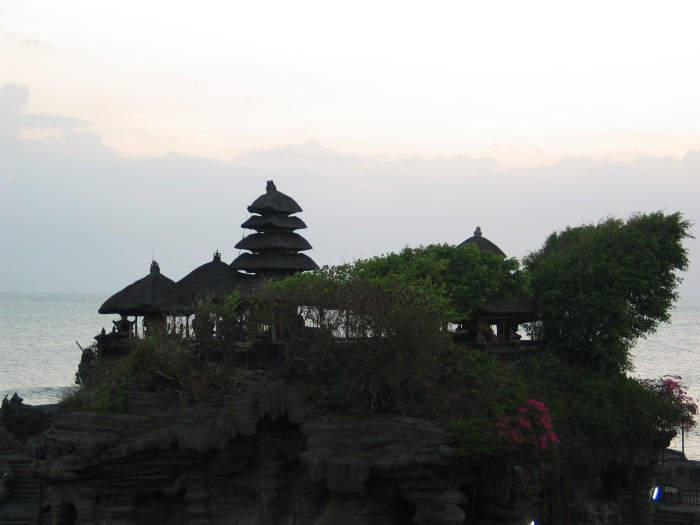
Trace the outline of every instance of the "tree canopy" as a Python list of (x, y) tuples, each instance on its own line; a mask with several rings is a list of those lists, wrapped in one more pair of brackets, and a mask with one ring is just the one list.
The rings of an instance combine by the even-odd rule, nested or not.
[(435, 244), (416, 248), (405, 248), (397, 253), (391, 253), (365, 260), (357, 261), (354, 265), (354, 271), (363, 276), (376, 279), (390, 279), (421, 286), (446, 298), (450, 305), (450, 315), (452, 320), (468, 318), (473, 311), (483, 307), (486, 303), (499, 297), (519, 298), (527, 289), (527, 281), (516, 259), (503, 257), (480, 249), (474, 245), (455, 246), (444, 244)]
[(688, 258), (682, 240), (693, 237), (689, 234), (690, 224), (680, 213), (665, 213), (635, 214), (626, 221), (610, 218), (594, 225), (567, 228), (548, 237), (542, 248), (528, 255), (523, 263), (531, 279), (532, 290), (541, 318), (543, 334), (551, 348), (566, 355), (572, 362), (605, 371), (629, 369), (629, 351), (637, 339), (655, 331), (659, 323), (669, 321), (672, 304), (677, 298), (677, 286), (681, 280), (677, 272), (687, 270)]

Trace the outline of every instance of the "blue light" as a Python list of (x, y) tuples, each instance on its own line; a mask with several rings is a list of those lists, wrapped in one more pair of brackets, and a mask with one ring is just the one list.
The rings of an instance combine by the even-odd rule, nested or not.
[(651, 500), (654, 501), (658, 501), (661, 495), (661, 488), (657, 486), (652, 489), (651, 496)]

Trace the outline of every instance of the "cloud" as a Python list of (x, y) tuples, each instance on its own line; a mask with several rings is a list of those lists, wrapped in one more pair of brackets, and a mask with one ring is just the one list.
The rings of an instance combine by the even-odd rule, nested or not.
[(20, 120), (21, 126), (36, 128), (64, 128), (64, 129), (85, 127), (91, 125), (91, 122), (85, 120), (57, 115), (43, 114), (23, 114)]
[[(251, 152), (228, 162), (173, 153), (160, 157), (138, 159), (123, 157), (106, 147), (97, 134), (72, 129), (73, 118), (62, 117), (57, 122), (70, 124), (56, 137), (36, 141), (0, 135), (0, 291), (99, 291), (110, 294), (146, 274), (152, 255), (159, 261), (164, 274), (177, 280), (208, 260), (217, 248), (228, 262), (239, 254), (233, 247), (245, 233), (239, 226), (248, 218), (247, 206), (265, 190), (266, 180), (274, 179), (279, 190), (295, 198), (305, 211), (300, 215), (309, 228), (301, 232), (315, 248), (308, 254), (320, 264), (336, 264), (421, 244), (460, 242), (471, 236), (477, 226), (509, 255), (520, 258), (540, 246), (550, 232), (611, 216), (626, 217), (635, 212), (682, 211), (694, 224), (694, 236), (699, 237), (696, 196), (700, 194), (700, 151), (690, 151), (682, 157), (641, 157), (627, 163), (599, 161), (584, 157), (568, 158), (544, 167), (505, 167), (491, 158), (408, 158), (390, 162), (334, 151), (315, 141)], [(0, 107), (4, 113), (23, 116), (29, 93), (23, 86), (0, 87)], [(688, 241), (692, 265), (682, 289), (683, 296), (700, 299), (700, 251), (697, 240)]]
[(52, 128), (71, 129), (83, 127), (90, 125), (88, 121), (65, 116), (45, 114), (34, 114), (25, 112), (25, 106), (29, 100), (30, 94), (29, 87), (14, 83), (7, 83), (0, 86), (0, 118), (5, 122), (4, 126), (9, 127)]
[(14, 83), (6, 83), (0, 87), (0, 115), (7, 117), (18, 115), (22, 112), (24, 107), (29, 100), (30, 92), (28, 87), (26, 86)]
[(45, 43), (39, 40), (35, 39), (24, 39), (20, 41), (23, 46), (25, 46), (34, 48), (45, 49), (49, 49), (49, 46)]

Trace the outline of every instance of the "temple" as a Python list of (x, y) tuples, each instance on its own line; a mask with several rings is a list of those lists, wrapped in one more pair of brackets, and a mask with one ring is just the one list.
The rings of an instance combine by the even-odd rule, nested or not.
[[(107, 300), (99, 310), (101, 314), (120, 314), (121, 320), (115, 321), (111, 333), (102, 333), (95, 337), (101, 347), (125, 346), (131, 338), (146, 334), (146, 322), (139, 334), (138, 317), (148, 321), (151, 330), (155, 321), (167, 328), (168, 333), (190, 336), (189, 317), (194, 313), (195, 305), (206, 299), (220, 304), (235, 290), (245, 296), (254, 295), (264, 280), (282, 278), (297, 273), (317, 269), (318, 265), (303, 252), (311, 249), (311, 244), (296, 231), (306, 228), (306, 223), (296, 215), (303, 210), (293, 198), (277, 190), (274, 182), (269, 180), (264, 194), (255, 199), (247, 209), (252, 214), (240, 227), (255, 231), (236, 244), (235, 248), (244, 251), (229, 264), (224, 263), (218, 250), (213, 254), (213, 259), (193, 270), (178, 282), (174, 282), (161, 274), (159, 265), (153, 260), (150, 274), (130, 285)], [(494, 298), (466, 319), (455, 320), (455, 342), (490, 351), (497, 351), (499, 347), (528, 346), (533, 341), (521, 341), (522, 337), (518, 332), (522, 324), (537, 320), (536, 308), (528, 298), (504, 296)], [(472, 245), (497, 257), (505, 258), (506, 254), (498, 246), (483, 235), (480, 227), (476, 227), (473, 235), (458, 246)], [(129, 321), (127, 316), (135, 316), (134, 321)]]
[(295, 231), (306, 227), (305, 223), (293, 214), (301, 212), (302, 208), (290, 197), (278, 191), (273, 181), (267, 181), (266, 193), (260, 196), (248, 207), (248, 211), (254, 214), (242, 224), (242, 228), (251, 229), (257, 232), (249, 235), (235, 245), (236, 248), (249, 251), (238, 256), (231, 264), (232, 269), (270, 277), (283, 277), (299, 272), (318, 269), (318, 265), (308, 256), (299, 252), (311, 249), (311, 245)]
[[(508, 344), (519, 343), (522, 337), (518, 331), (521, 324), (536, 321), (538, 317), (535, 306), (528, 298), (497, 297), (475, 311), (471, 318), (460, 323), (457, 340), (466, 343), (486, 344), (503, 343)], [(481, 250), (505, 258), (506, 254), (494, 243), (482, 235), (481, 228), (477, 226), (473, 236), (462, 242), (459, 246), (470, 245), (475, 245)]]

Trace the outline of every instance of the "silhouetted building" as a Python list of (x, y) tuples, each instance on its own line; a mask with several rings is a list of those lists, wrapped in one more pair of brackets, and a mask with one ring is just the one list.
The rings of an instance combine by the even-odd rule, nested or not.
[[(482, 342), (489, 343), (519, 341), (522, 335), (518, 333), (520, 324), (536, 321), (538, 317), (535, 306), (528, 297), (496, 297), (474, 312), (469, 320), (464, 320), (460, 323), (462, 332), (459, 337), (468, 342)], [(482, 235), (481, 228), (477, 227), (473, 236), (462, 242), (459, 246), (471, 244), (475, 245), (481, 250), (505, 258), (506, 254), (495, 244)]]
[(198, 267), (178, 282), (185, 290), (193, 296), (195, 300), (211, 298), (215, 301), (222, 301), (236, 289), (246, 296), (252, 294), (260, 281), (255, 276), (234, 270), (230, 265), (221, 261), (221, 255), (218, 251), (213, 254), (213, 260)]
[(488, 251), (497, 255), (506, 256), (504, 252), (496, 245), (482, 235), (481, 228), (477, 226), (473, 236), (469, 238), (462, 242), (459, 246), (462, 246), (468, 244), (474, 244), (482, 250)]
[(285, 276), (304, 271), (318, 269), (318, 265), (309, 257), (301, 252), (312, 249), (310, 244), (294, 230), (306, 228), (305, 223), (293, 214), (303, 211), (301, 207), (290, 197), (278, 191), (273, 181), (267, 181), (266, 193), (257, 198), (247, 209), (254, 214), (240, 226), (257, 231), (236, 244), (236, 248), (251, 251), (238, 256), (231, 264), (231, 268), (263, 276)]

